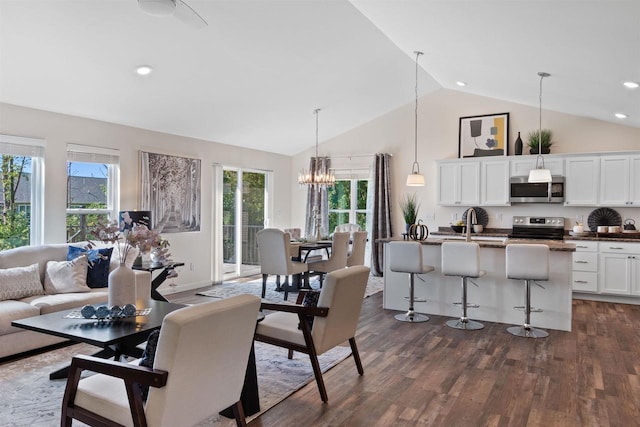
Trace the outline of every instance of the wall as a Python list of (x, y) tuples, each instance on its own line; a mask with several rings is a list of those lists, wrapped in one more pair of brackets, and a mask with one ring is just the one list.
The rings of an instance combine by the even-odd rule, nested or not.
[[(164, 289), (172, 282), (180, 289), (210, 284), (212, 275), (212, 170), (214, 164), (273, 171), (274, 181), (274, 214), (271, 224), (276, 227), (286, 227), (290, 222), (291, 193), (288, 188), (291, 174), (291, 157), (254, 150), (244, 149), (228, 145), (161, 133), (115, 124), (4, 104), (0, 104), (0, 134), (46, 139), (45, 160), (45, 243), (57, 243), (65, 241), (66, 177), (66, 143), (72, 143), (120, 149), (121, 183), (120, 205), (123, 209), (140, 208), (139, 163), (139, 150), (198, 158), (202, 160), (202, 223), (200, 232), (164, 234), (171, 242), (170, 250), (175, 261), (185, 261), (186, 266), (179, 269), (179, 278), (165, 282)], [(189, 269), (191, 262), (194, 266), (193, 272)]]
[[(418, 217), (424, 219), (430, 230), (447, 225), (455, 218), (460, 218), (466, 207), (441, 207), (436, 204), (436, 189), (437, 177), (435, 159), (454, 159), (458, 157), (458, 129), (460, 117), (506, 112), (510, 112), (510, 142), (509, 153), (514, 153), (513, 144), (519, 130), (526, 145), (526, 134), (538, 128), (539, 117), (538, 108), (450, 90), (442, 89), (422, 97), (419, 101), (418, 138), (418, 161), (426, 180), (426, 187), (405, 187), (406, 175), (410, 172), (414, 154), (414, 103), (408, 104), (323, 143), (319, 147), (320, 155), (337, 155), (385, 152), (392, 154), (393, 229), (396, 236), (405, 228), (398, 201), (402, 194), (415, 192), (421, 204)], [(552, 147), (552, 153), (567, 153), (640, 150), (640, 129), (556, 112), (543, 110), (543, 128), (553, 129), (555, 143)], [(561, 216), (573, 220), (578, 213), (584, 215), (585, 222), (592, 208), (569, 208), (553, 205), (529, 205), (508, 207), (493, 207), (485, 208), (490, 217), (489, 227), (510, 228), (513, 215), (546, 215)], [(313, 150), (308, 150), (293, 157), (293, 168), (294, 174), (300, 169), (306, 167)], [(291, 207), (292, 226), (304, 226), (304, 209), (298, 204)], [(630, 217), (640, 220), (640, 209), (628, 208), (616, 208), (623, 218)], [(304, 200), (306, 189), (292, 185), (293, 200)]]

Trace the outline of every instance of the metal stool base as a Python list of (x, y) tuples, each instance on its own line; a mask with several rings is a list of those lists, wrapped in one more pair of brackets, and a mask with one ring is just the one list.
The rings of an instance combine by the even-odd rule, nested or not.
[(484, 324), (468, 319), (465, 321), (462, 319), (453, 319), (446, 322), (447, 326), (452, 328), (464, 330), (475, 330), (484, 329)]
[(531, 327), (527, 328), (523, 326), (515, 326), (507, 328), (508, 332), (515, 336), (523, 337), (528, 338), (545, 338), (549, 336), (548, 332), (540, 329), (532, 328)]
[(408, 313), (399, 314), (394, 316), (396, 320), (412, 323), (418, 323), (425, 322), (429, 320), (429, 317), (425, 315), (420, 314), (413, 312), (406, 312)]

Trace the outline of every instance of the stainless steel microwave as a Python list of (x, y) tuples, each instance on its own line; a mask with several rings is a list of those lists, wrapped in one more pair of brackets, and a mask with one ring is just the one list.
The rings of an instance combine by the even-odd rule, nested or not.
[(563, 176), (552, 176), (552, 182), (548, 183), (528, 183), (528, 176), (519, 176), (510, 178), (510, 199), (511, 203), (564, 203), (565, 180)]

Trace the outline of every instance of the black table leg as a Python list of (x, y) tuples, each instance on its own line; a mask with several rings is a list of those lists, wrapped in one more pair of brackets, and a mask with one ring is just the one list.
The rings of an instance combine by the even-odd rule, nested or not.
[[(260, 406), (258, 390), (257, 373), (256, 365), (254, 344), (252, 343), (242, 391), (240, 397), (246, 417), (257, 413), (260, 411)], [(220, 414), (228, 418), (235, 418), (234, 416), (232, 407), (230, 407), (220, 412)]]

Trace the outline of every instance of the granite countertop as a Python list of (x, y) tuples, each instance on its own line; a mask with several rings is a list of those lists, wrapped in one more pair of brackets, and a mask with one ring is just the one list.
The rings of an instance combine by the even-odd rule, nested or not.
[[(565, 233), (564, 240), (601, 241), (616, 241), (621, 242), (640, 243), (640, 229), (635, 233), (601, 233), (591, 232), (585, 235), (577, 236), (571, 235), (568, 229)], [(471, 235), (479, 238), (486, 237), (495, 237), (508, 238), (508, 236), (511, 232), (511, 229), (499, 229), (487, 228), (481, 233), (471, 233)], [(456, 233), (451, 230), (450, 227), (440, 227), (437, 231), (430, 232), (429, 236), (459, 236), (464, 237), (465, 233)]]
[[(524, 239), (509, 239), (504, 236), (493, 236), (485, 235), (485, 233), (480, 233), (473, 236), (480, 239), (471, 241), (478, 243), (481, 248), (504, 248), (510, 244), (543, 244), (548, 245), (551, 251), (561, 251), (574, 252), (576, 248), (575, 244), (569, 243), (565, 243), (564, 241), (556, 240)], [(419, 242), (424, 245), (442, 245), (442, 243), (449, 241), (465, 241), (462, 239), (448, 239), (445, 234), (438, 236), (435, 235)], [(386, 239), (379, 239), (378, 242), (385, 243), (393, 241), (408, 241), (401, 238), (388, 238)], [(488, 237), (504, 237), (506, 240), (484, 240), (479, 236)], [(458, 236), (463, 237), (463, 235), (458, 233), (450, 233), (449, 236)]]

